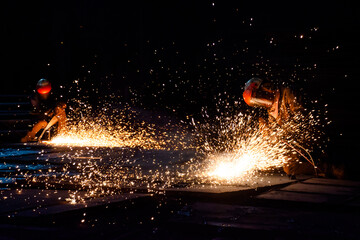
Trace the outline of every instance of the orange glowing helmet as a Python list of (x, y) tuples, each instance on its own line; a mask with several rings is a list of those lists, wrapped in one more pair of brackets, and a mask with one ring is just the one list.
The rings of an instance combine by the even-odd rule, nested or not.
[(251, 78), (250, 80), (246, 82), (245, 87), (243, 94), (244, 101), (250, 106), (255, 107), (260, 107), (269, 108), (273, 105), (274, 99), (274, 92), (262, 86), (263, 81), (259, 78)]
[(36, 89), (36, 90), (38, 93), (43, 95), (46, 94), (50, 93), (51, 89), (52, 89), (51, 87), (51, 83), (46, 79), (40, 79), (37, 84)]

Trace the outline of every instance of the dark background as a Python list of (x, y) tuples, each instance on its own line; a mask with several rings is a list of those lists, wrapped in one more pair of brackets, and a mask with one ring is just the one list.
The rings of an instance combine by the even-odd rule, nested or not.
[(19, 93), (31, 93), (38, 79), (47, 78), (52, 82), (54, 90), (67, 99), (77, 97), (73, 90), (77, 88), (95, 103), (103, 97), (113, 93), (120, 96), (120, 100), (141, 108), (160, 111), (188, 121), (192, 117), (199, 118), (202, 106), (215, 106), (220, 97), (231, 104), (238, 102), (245, 109), (241, 99), (244, 83), (253, 76), (257, 76), (293, 86), (306, 99), (309, 106), (320, 110), (332, 123), (326, 127), (326, 134), (330, 140), (326, 158), (330, 161), (345, 164), (354, 177), (360, 164), (358, 153), (359, 145), (358, 64), (359, 8), (351, 1), (328, 1), (321, 3), (314, 1), (260, 2), (254, 1), (88, 1), (6, 1), (1, 3), (1, 47), (2, 69), (0, 94)]

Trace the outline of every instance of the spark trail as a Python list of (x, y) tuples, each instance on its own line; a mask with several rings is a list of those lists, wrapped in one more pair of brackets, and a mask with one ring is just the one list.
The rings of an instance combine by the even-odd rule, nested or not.
[(203, 146), (201, 150), (206, 157), (203, 163), (203, 167), (198, 176), (205, 179), (209, 182), (219, 184), (250, 184), (264, 172), (273, 171), (288, 165), (290, 160), (301, 151), (304, 156), (315, 148), (320, 148), (321, 142), (320, 140), (323, 134), (320, 129), (320, 118), (315, 118), (311, 112), (306, 114), (302, 113), (295, 114), (292, 119), (282, 124), (281, 126), (274, 122), (267, 124), (254, 124), (259, 121), (254, 117), (250, 115), (246, 115), (241, 113), (235, 116), (227, 117), (224, 116), (218, 117), (211, 121), (197, 126), (197, 131), (202, 132), (200, 138)]
[(109, 113), (104, 113), (95, 118), (82, 117), (80, 121), (71, 121), (66, 131), (53, 139), (48, 143), (54, 146), (87, 147), (91, 148), (82, 149), (67, 157), (71, 162), (64, 167), (64, 174), (57, 181), (77, 184), (80, 192), (84, 190), (88, 193), (82, 197), (75, 191), (69, 199), (70, 202), (79, 202), (84, 198), (95, 197), (101, 195), (111, 195), (124, 188), (143, 187), (150, 189), (170, 187), (179, 183), (185, 183), (189, 186), (201, 184), (220, 185), (227, 184), (254, 185), (264, 172), (268, 172), (280, 169), (287, 164), (291, 155), (295, 151), (288, 145), (309, 142), (305, 147), (310, 152), (318, 138), (314, 128), (319, 125), (319, 118), (314, 118), (312, 112), (306, 115), (298, 114), (280, 128), (277, 124), (257, 125), (258, 119), (251, 114), (240, 113), (233, 116), (229, 114), (222, 114), (214, 119), (195, 125), (195, 131), (199, 140), (196, 144), (197, 154), (193, 157), (181, 157), (183, 152), (188, 148), (189, 144), (186, 131), (178, 129), (175, 135), (171, 135), (170, 131), (158, 132), (153, 125), (142, 123), (136, 125), (123, 118), (125, 114), (108, 116)]

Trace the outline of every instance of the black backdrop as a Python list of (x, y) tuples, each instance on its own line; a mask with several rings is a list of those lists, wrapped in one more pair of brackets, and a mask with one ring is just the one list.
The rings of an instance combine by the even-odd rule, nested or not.
[(350, 1), (329, 1), (322, 3), (314, 1), (261, 2), (249, 1), (90, 1), (6, 1), (1, 3), (2, 28), (1, 41), (2, 74), (1, 79), (1, 93), (30, 93), (38, 79), (45, 77), (51, 80), (56, 91), (62, 90), (65, 96), (77, 78), (93, 99), (115, 92), (125, 100), (141, 107), (165, 111), (181, 118), (199, 113), (201, 107), (217, 101), (215, 97), (222, 93), (232, 101), (241, 101), (242, 85), (253, 75), (291, 84), (309, 99), (317, 99), (319, 107), (327, 104), (328, 116), (332, 123), (327, 131), (330, 138), (329, 158), (333, 161), (345, 162), (354, 172), (359, 165), (358, 152), (359, 147), (358, 132), (358, 64), (359, 8)]

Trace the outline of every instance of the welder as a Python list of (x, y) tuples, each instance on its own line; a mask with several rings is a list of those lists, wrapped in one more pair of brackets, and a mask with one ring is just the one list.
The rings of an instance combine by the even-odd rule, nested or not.
[[(295, 95), (295, 94), (290, 88), (282, 86), (277, 88), (274, 83), (266, 82), (259, 78), (251, 78), (245, 85), (245, 89), (243, 93), (243, 97), (246, 104), (252, 107), (257, 107), (265, 109), (269, 119), (260, 119), (260, 125), (268, 125), (273, 124), (281, 128), (288, 121), (295, 116), (302, 113), (303, 109), (300, 97)], [(297, 174), (314, 174), (314, 165), (307, 161), (301, 161), (301, 155), (308, 154), (303, 152), (304, 148), (299, 145), (301, 144), (294, 145), (283, 140), (282, 141), (296, 151), (290, 151), (287, 157), (289, 160), (287, 165), (283, 167), (284, 172), (290, 177), (294, 179)]]
[(21, 142), (29, 142), (37, 140), (37, 134), (40, 130), (51, 127), (57, 123), (57, 132), (59, 133), (64, 129), (66, 121), (66, 115), (65, 111), (66, 107), (66, 104), (62, 102), (57, 102), (52, 92), (51, 82), (46, 79), (40, 79), (37, 83), (35, 93), (31, 96), (30, 101), (34, 110), (30, 113), (37, 118), (38, 121), (33, 127), (27, 134), (26, 136), (21, 139)]

